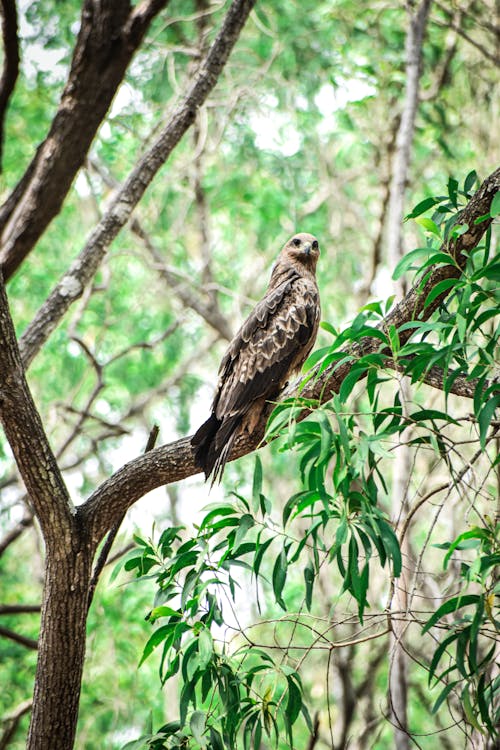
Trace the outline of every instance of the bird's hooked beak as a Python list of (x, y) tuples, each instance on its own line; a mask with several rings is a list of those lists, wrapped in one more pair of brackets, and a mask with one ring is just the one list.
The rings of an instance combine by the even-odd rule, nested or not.
[(312, 248), (312, 244), (309, 242), (305, 242), (303, 246), (304, 253), (308, 256), (310, 255)]

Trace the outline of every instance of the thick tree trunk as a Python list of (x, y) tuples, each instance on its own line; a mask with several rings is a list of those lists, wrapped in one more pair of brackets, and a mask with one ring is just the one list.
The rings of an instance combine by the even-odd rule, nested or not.
[(44, 591), (40, 630), (39, 648), (31, 722), (26, 750), (69, 750), (73, 748), (76, 729), (83, 666), (85, 654), (87, 603), (92, 561), (92, 551), (87, 545), (81, 544), (76, 548), (74, 544), (69, 548), (47, 553)]

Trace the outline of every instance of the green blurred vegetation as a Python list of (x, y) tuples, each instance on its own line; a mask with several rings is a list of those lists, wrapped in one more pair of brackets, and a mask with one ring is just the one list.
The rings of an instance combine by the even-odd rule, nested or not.
[[(227, 342), (178, 292), (186, 287), (208, 310), (221, 310), (233, 331), (265, 288), (272, 262), (284, 241), (295, 231), (311, 231), (321, 240), (319, 281), (324, 319), (339, 328), (371, 298), (387, 300), (393, 292), (390, 269), (382, 253), (372, 292), (365, 290), (381, 225), (386, 220), (386, 193), (405, 84), (404, 54), (406, 15), (401, 3), (323, 0), (308, 8), (297, 0), (278, 0), (257, 6), (210, 101), (147, 192), (135, 215), (156, 253), (128, 226), (112, 244), (91, 290), (74, 307), (30, 367), (29, 383), (76, 503), (81, 501), (112, 471), (143, 450), (152, 424), (159, 423), (163, 443), (192, 432), (206, 416), (219, 362)], [(200, 45), (195, 1), (173, 0), (153, 24), (94, 143), (87, 166), (81, 171), (60, 212), (7, 289), (17, 330), (20, 335), (87, 238), (113, 192), (112, 184), (123, 181), (193, 73)], [(473, 169), (484, 178), (498, 163), (498, 69), (480, 50), (497, 48), (488, 24), (500, 22), (494, 2), (467, 2), (467, 11), (434, 3), (425, 42), (422, 87), (406, 203), (408, 210), (426, 198), (441, 194), (451, 174), (462, 181)], [(114, 581), (103, 575), (90, 614), (77, 748), (116, 748), (179, 717), (176, 679), (161, 687), (157, 653), (136, 668), (152, 628), (145, 618), (152, 608), (151, 583), (127, 583), (122, 572)], [(4, 158), (0, 187), (3, 200), (20, 179), (54, 116), (70, 61), (81, 5), (75, 0), (24, 3), (21, 74), (6, 119)], [(392, 743), (392, 726), (385, 720), (389, 645), (369, 642), (340, 651), (311, 651), (300, 672), (306, 704), (321, 716), (322, 748), (330, 741), (328, 722), (338, 731), (345, 694), (339, 678), (348, 667), (351, 687), (359, 690), (371, 665), (373, 700), (361, 692), (355, 696), (352, 736), (374, 723), (365, 746), (381, 750)], [(235, 492), (250, 497), (255, 458), (249, 456), (227, 467), (223, 488), (210, 497), (198, 479), (142, 500), (125, 525), (115, 549), (126, 549), (134, 529), (147, 539), (154, 520), (159, 528), (202, 522), (201, 506)], [(430, 713), (438, 691), (427, 692), (427, 671), (419, 666), (421, 633), (414, 627), (410, 633), (410, 725), (420, 748), (455, 747), (464, 742), (460, 720)], [(31, 528), (0, 557), (0, 605), (39, 601), (43, 566), (39, 534)], [(424, 517), (411, 528), (415, 550), (431, 543), (449, 543), (486, 513), (495, 514), (490, 499), (498, 494), (498, 477), (487, 470), (477, 507), (453, 500), (430, 533)], [(36, 653), (0, 637), (0, 717), (31, 696)], [(262, 452), (264, 491), (277, 515), (300, 486), (299, 456), (274, 445)], [(262, 572), (270, 582), (259, 595), (262, 623), (252, 631), (255, 641), (285, 643), (296, 636), (297, 624), (279, 620), (284, 612), (274, 603), (273, 559), (263, 559)], [(0, 530), (5, 534), (20, 519), (23, 496), (3, 436), (0, 442)], [(312, 613), (324, 624), (337, 606), (347, 606), (341, 638), (356, 639), (356, 601), (337, 603), (343, 577), (335, 571), (312, 600)], [(244, 626), (259, 618), (258, 604), (248, 579), (236, 577), (236, 606), (241, 606)], [(288, 612), (304, 611), (303, 571), (293, 571), (287, 580), (286, 601)], [(427, 563), (435, 576), (435, 597), (461, 580), (441, 570), (443, 553), (431, 549)], [(0, 624), (35, 639), (37, 614), (2, 616)], [(411, 480), (412, 488), (439, 478), (439, 468), (418, 454)], [(406, 246), (409, 250), (424, 245), (424, 226), (406, 224)], [(310, 731), (301, 715), (294, 727), (294, 747), (306, 748)], [(212, 39), (225, 10), (214, 4), (207, 17), (208, 40)], [(373, 574), (374, 608), (383, 608), (386, 580)], [(473, 411), (471, 404), (450, 397), (450, 412), (459, 419)], [(304, 624), (300, 648), (310, 648), (316, 637)], [(23, 748), (27, 717), (9, 747)], [(321, 331), (317, 346), (329, 347), (331, 334)], [(431, 398), (425, 390), (414, 397), (422, 404)], [(451, 29), (451, 11), (464, 36)], [(388, 497), (381, 498), (382, 510), (390, 514)], [(498, 321), (495, 317), (486, 324), (489, 335)], [(279, 747), (291, 747), (284, 734)], [(498, 366), (498, 350), (490, 356)]]

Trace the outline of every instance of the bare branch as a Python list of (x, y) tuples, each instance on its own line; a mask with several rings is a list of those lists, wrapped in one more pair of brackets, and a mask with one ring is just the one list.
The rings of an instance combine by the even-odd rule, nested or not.
[(29, 613), (40, 613), (41, 607), (39, 604), (34, 605), (24, 604), (18, 604), (14, 605), (0, 605), (0, 615), (24, 614)]
[(31, 710), (33, 702), (31, 698), (23, 702), (7, 715), (2, 718), (1, 722), (3, 725), (3, 731), (0, 737), (0, 750), (6, 750), (14, 736), (21, 720), (23, 716)]
[(3, 637), (13, 641), (29, 649), (36, 650), (38, 649), (38, 644), (37, 640), (27, 637), (15, 632), (10, 629), (0, 625), (0, 637)]
[[(127, 463), (103, 483), (77, 511), (77, 517), (88, 523), (89, 532), (96, 544), (120, 515), (146, 493), (160, 486), (181, 480), (200, 471), (195, 463), (190, 438), (186, 437), (158, 448)], [(461, 213), (461, 222), (468, 224), (470, 230), (453, 241), (447, 249), (457, 261), (457, 265), (441, 266), (434, 270), (423, 288), (416, 284), (386, 317), (379, 327), (385, 330), (392, 324), (399, 328), (403, 323), (420, 318), (428, 319), (445, 297), (447, 292), (442, 293), (435, 302), (423, 307), (430, 290), (442, 279), (459, 276), (466, 261), (464, 251), (469, 251), (477, 244), (491, 223), (489, 219), (475, 225), (474, 220), (488, 214), (493, 197), (500, 188), (500, 167), (486, 179)], [(337, 392), (355, 360), (366, 353), (379, 351), (380, 339), (368, 337), (349, 349), (352, 359), (341, 366), (333, 364), (315, 379), (311, 379), (302, 387), (301, 382), (290, 385), (281, 395), (281, 399), (293, 397), (300, 393), (302, 397), (315, 399), (320, 403), (325, 403)], [(231, 454), (231, 461), (249, 453), (261, 446), (268, 417), (274, 406), (269, 404), (252, 434), (243, 433), (237, 441)], [(401, 333), (401, 340), (406, 342), (412, 333), (410, 329)], [(309, 412), (304, 411), (302, 418)]]
[(33, 521), (33, 514), (31, 511), (27, 511), (23, 518), (8, 532), (5, 535), (0, 541), (0, 558), (6, 550), (26, 529), (32, 525)]
[(129, 63), (140, 44), (154, 16), (167, 5), (168, 0), (148, 0), (131, 9), (129, 3), (121, 0), (109, 0), (105, 3), (97, 3), (92, 0), (85, 0), (82, 10), (80, 27), (68, 79), (62, 95), (60, 104), (46, 139), (38, 148), (34, 158), (16, 187), (0, 210), (0, 222), (1, 240), (0, 263), (3, 267), (4, 278), (8, 279), (31, 250), (60, 209), (65, 197), (122, 80)]
[(4, 53), (4, 62), (1, 80), (0, 81), (0, 174), (2, 170), (2, 164), (4, 135), (4, 125), (8, 102), (13, 91), (19, 72), (19, 51), (18, 28), (17, 9), (15, 0), (1, 0), (2, 18), (2, 33)]
[(201, 64), (187, 94), (179, 104), (153, 144), (139, 161), (114, 199), (110, 207), (89, 237), (83, 250), (49, 296), (20, 340), (20, 347), (24, 364), (28, 365), (55, 328), (72, 303), (82, 295), (83, 291), (94, 275), (110, 244), (129, 219), (134, 209), (156, 174), (195, 119), (197, 109), (201, 106), (216, 84), (219, 77), (256, 0), (233, 0), (219, 32), (206, 57)]

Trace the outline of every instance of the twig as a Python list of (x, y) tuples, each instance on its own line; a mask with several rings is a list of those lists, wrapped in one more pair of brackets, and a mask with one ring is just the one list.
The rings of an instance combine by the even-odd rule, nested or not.
[(17, 730), (22, 717), (32, 709), (33, 699), (29, 699), (24, 701), (7, 715), (3, 717), (1, 721), (4, 727), (3, 733), (0, 737), (0, 750), (5, 750), (10, 744)]

